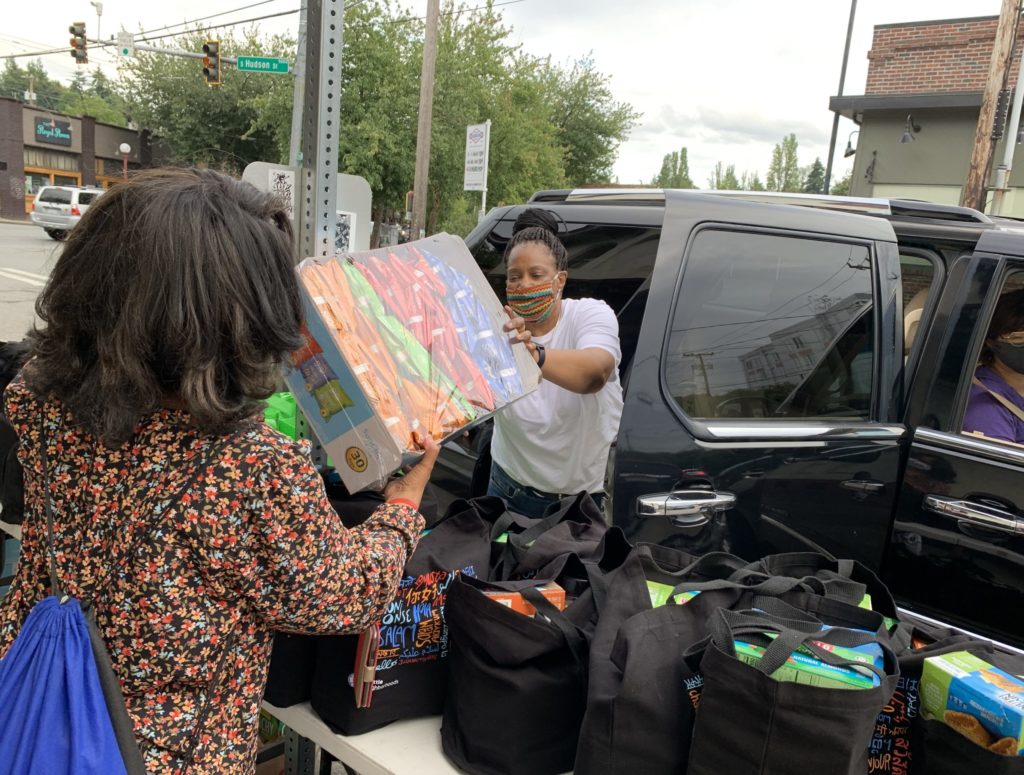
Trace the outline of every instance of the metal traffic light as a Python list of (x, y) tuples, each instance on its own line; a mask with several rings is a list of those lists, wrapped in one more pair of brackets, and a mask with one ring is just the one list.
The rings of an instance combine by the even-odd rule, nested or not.
[(84, 64), (88, 63), (87, 43), (86, 34), (86, 27), (84, 22), (75, 22), (69, 26), (68, 31), (74, 36), (69, 40), (72, 47), (71, 52), (71, 56), (75, 58), (77, 64)]
[(204, 54), (203, 63), (203, 75), (205, 76), (207, 84), (211, 86), (221, 84), (221, 71), (220, 40), (207, 40), (202, 49)]

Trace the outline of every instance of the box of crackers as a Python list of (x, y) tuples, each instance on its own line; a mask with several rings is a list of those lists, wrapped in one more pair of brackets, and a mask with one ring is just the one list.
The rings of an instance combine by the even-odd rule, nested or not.
[(509, 317), (462, 239), (440, 233), (423, 240), (387, 248), (306, 259), (297, 268), (305, 306), (304, 345), (294, 353), (284, 380), (350, 493), (381, 486), (391, 473), (420, 453), (416, 438), (430, 436), (441, 444), (538, 387), (540, 372), (526, 348), (513, 346), (503, 328)]
[[(513, 610), (530, 617), (534, 616), (536, 612), (535, 607), (523, 597), (521, 593), (498, 590), (482, 590), (485, 596)], [(535, 588), (560, 611), (565, 610), (566, 600), (565, 589), (555, 582), (549, 582), (544, 585)]]
[(1012, 675), (965, 651), (927, 658), (924, 663), (920, 687), (922, 710), (925, 717), (941, 721), (978, 744), (1003, 755), (1020, 756), (1024, 750), (1024, 680)]

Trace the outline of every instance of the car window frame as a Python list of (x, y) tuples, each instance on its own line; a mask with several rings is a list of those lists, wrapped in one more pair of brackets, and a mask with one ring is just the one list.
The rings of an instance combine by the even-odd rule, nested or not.
[(1019, 448), (1010, 443), (964, 433), (963, 426), (972, 381), (996, 305), (1003, 292), (1009, 277), (1016, 275), (1024, 279), (1024, 259), (1008, 259), (1003, 261), (993, 277), (992, 284), (998, 287), (998, 292), (990, 293), (978, 315), (978, 322), (969, 353), (972, 357), (964, 361), (975, 365), (963, 371), (957, 390), (951, 417), (950, 429), (946, 431), (920, 428), (927, 431), (926, 436), (933, 436), (965, 451), (993, 461), (1007, 463), (1024, 468), (1024, 448)]
[[(683, 258), (676, 273), (675, 285), (665, 323), (658, 370), (662, 399), (691, 435), (697, 440), (711, 442), (736, 439), (795, 440), (826, 436), (903, 437), (906, 427), (883, 418), (879, 400), (882, 390), (883, 312), (881, 275), (883, 259), (876, 241), (844, 235), (747, 225), (725, 222), (708, 222), (700, 224), (693, 229), (683, 250)], [(698, 236), (707, 230), (804, 239), (835, 244), (855, 245), (867, 249), (871, 266), (872, 313), (874, 317), (871, 401), (868, 417), (862, 420), (824, 418), (694, 418), (686, 413), (672, 395), (668, 382), (666, 366), (672, 329), (693, 244)], [(888, 260), (895, 258), (897, 271), (899, 267), (898, 247), (893, 243), (893, 254)], [(902, 347), (902, 319), (898, 342)]]

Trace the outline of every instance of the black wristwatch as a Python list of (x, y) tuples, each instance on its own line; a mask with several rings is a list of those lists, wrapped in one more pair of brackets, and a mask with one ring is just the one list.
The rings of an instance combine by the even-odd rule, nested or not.
[(535, 347), (538, 354), (537, 363), (538, 368), (542, 368), (544, 364), (546, 356), (545, 348), (542, 344), (534, 342)]

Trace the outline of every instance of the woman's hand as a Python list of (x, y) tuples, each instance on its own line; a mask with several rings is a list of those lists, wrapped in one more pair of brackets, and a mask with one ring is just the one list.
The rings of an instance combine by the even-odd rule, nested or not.
[(417, 436), (416, 440), (425, 450), (422, 458), (402, 476), (390, 481), (385, 488), (383, 494), (387, 501), (398, 499), (411, 501), (418, 508), (440, 451), (440, 446), (429, 436)]
[(536, 346), (532, 341), (532, 334), (526, 327), (526, 322), (524, 318), (515, 314), (511, 307), (505, 306), (504, 308), (510, 319), (503, 326), (504, 331), (509, 332), (516, 332), (508, 338), (511, 344), (523, 343), (536, 361), (537, 358), (536, 351)]

